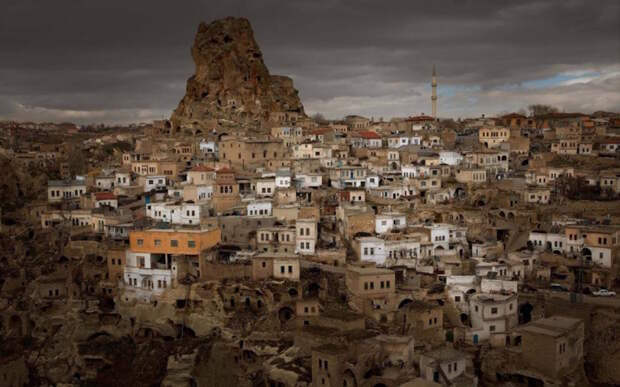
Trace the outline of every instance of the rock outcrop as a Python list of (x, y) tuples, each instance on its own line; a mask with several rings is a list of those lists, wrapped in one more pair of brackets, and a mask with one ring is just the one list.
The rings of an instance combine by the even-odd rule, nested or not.
[(230, 17), (207, 24), (200, 23), (191, 52), (196, 66), (195, 74), (188, 79), (185, 95), (172, 115), (171, 120), (174, 129), (193, 128), (211, 129), (217, 125), (234, 124), (257, 127), (268, 121), (294, 121), (300, 117), (305, 117), (304, 108), (290, 78), (283, 76), (271, 75), (264, 63), (262, 53), (254, 38), (250, 23), (247, 19)]

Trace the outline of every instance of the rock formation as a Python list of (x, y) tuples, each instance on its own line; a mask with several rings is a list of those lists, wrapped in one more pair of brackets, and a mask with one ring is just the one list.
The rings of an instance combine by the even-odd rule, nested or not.
[(198, 128), (210, 129), (217, 124), (240, 124), (246, 126), (257, 126), (269, 120), (280, 121), (282, 116), (287, 121), (305, 116), (304, 109), (290, 78), (283, 76), (271, 75), (264, 63), (261, 51), (255, 40), (251, 26), (247, 19), (230, 17), (207, 24), (200, 23), (192, 49), (192, 54), (196, 67), (195, 74), (188, 79), (186, 93), (171, 118), (173, 129)]

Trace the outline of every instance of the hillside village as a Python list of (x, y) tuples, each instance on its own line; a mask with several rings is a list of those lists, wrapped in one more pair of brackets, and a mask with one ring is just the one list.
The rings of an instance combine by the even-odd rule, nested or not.
[[(598, 289), (618, 290), (618, 273), (620, 165), (616, 151), (620, 118), (557, 113), (542, 117), (508, 116), (448, 122), (421, 115), (382, 123), (355, 116), (321, 126), (310, 119), (276, 124), (260, 137), (219, 128), (172, 133), (168, 120), (133, 128), (94, 130), (71, 127), (4, 123), (3, 133), (3, 190), (2, 325), (4, 356), (1, 374), (18, 384), (33, 379), (53, 383), (110, 378), (121, 359), (106, 347), (130, 337), (138, 349), (146, 341), (161, 340), (170, 352), (147, 377), (158, 380), (198, 378), (225, 357), (231, 370), (222, 379), (274, 385), (407, 385), (421, 379), (441, 385), (471, 385), (512, 380), (558, 385), (568, 380), (591, 378), (607, 382), (618, 381), (612, 348), (601, 359), (588, 358), (590, 348), (616, 332), (618, 297), (593, 297)], [(558, 344), (574, 336), (561, 354), (541, 352), (537, 343), (545, 339)], [(533, 368), (555, 360), (557, 368)], [(205, 355), (204, 340), (212, 344), (211, 356)], [(168, 349), (179, 340), (194, 343)], [(26, 142), (22, 133), (37, 133)], [(76, 151), (83, 163), (73, 163)], [(53, 142), (67, 136), (75, 141)]]
[[(227, 91), (235, 74), (201, 84), (202, 76), (190, 77), (187, 93), (171, 119), (119, 127), (13, 122), (0, 122), (1, 217), (0, 288), (0, 384), (8, 385), (315, 386), (423, 387), (430, 386), (583, 386), (620, 385), (619, 352), (620, 292), (620, 114), (610, 113), (515, 113), (454, 120), (421, 114), (384, 120), (352, 115), (336, 121), (307, 116), (288, 81), (280, 77), (270, 84), (257, 45), (239, 44), (250, 51), (247, 82), (255, 85)], [(224, 35), (236, 45), (238, 23), (220, 27), (200, 26), (197, 43), (214, 44), (201, 34)], [(192, 53), (198, 64), (206, 58), (195, 46)], [(270, 101), (254, 106), (253, 92)]]

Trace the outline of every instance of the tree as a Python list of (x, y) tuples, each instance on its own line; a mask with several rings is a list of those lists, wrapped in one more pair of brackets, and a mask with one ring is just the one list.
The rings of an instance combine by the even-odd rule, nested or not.
[(314, 114), (311, 117), (312, 120), (319, 124), (327, 124), (328, 122), (324, 115), (318, 112)]
[(533, 104), (528, 106), (528, 110), (529, 110), (531, 116), (537, 116), (544, 115), (552, 113), (556, 113), (559, 112), (559, 109), (555, 107), (549, 105), (539, 104)]
[(68, 146), (67, 159), (69, 170), (72, 176), (86, 173), (88, 169), (87, 160), (79, 144), (73, 144), (69, 148)]

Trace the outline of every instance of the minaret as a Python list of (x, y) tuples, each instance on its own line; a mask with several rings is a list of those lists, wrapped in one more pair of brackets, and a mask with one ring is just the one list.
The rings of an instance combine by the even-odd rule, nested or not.
[(435, 65), (433, 65), (432, 76), (432, 94), (431, 98), (432, 102), (432, 116), (433, 118), (437, 118), (437, 87), (436, 72)]

